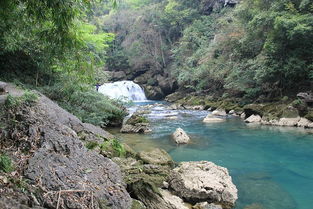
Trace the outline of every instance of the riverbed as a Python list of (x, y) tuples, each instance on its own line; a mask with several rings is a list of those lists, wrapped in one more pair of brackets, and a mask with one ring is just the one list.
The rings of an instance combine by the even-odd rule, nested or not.
[[(170, 154), (175, 161), (197, 161), (202, 160), (211, 161), (221, 166), (227, 167), (233, 180), (239, 191), (239, 200), (238, 198), (236, 209), (252, 208), (281, 209), (308, 209), (313, 208), (313, 166), (312, 162), (313, 158), (313, 134), (302, 128), (275, 127), (246, 124), (238, 117), (227, 116), (225, 122), (206, 124), (201, 121), (210, 111), (182, 110), (170, 110), (164, 104), (150, 108), (151, 112), (147, 116), (151, 123), (152, 133), (148, 134), (121, 134), (116, 130), (110, 130), (114, 133), (123, 141), (132, 147), (137, 151), (148, 150), (157, 147), (164, 149)], [(179, 127), (183, 128), (191, 138), (192, 142), (187, 145), (176, 145), (171, 138), (171, 134)], [(150, 103), (139, 103), (138, 105), (145, 105)], [(134, 105), (131, 110), (137, 109)]]

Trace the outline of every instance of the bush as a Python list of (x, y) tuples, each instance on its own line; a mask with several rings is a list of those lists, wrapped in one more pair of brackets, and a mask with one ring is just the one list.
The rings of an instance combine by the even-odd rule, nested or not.
[(9, 94), (5, 102), (5, 106), (8, 108), (16, 108), (21, 105), (26, 104), (31, 104), (35, 103), (38, 99), (38, 95), (35, 93), (31, 91), (27, 91), (27, 89), (23, 95), (19, 97), (15, 97)]
[(103, 126), (114, 125), (120, 125), (127, 114), (124, 108), (122, 103), (116, 100), (109, 99), (109, 98), (97, 92), (89, 86), (83, 86), (75, 84), (70, 84), (66, 86), (62, 83), (57, 83), (55, 86), (46, 87), (42, 90), (47, 96), (53, 100), (57, 101), (59, 105), (79, 118), (84, 122), (91, 123), (95, 125)]

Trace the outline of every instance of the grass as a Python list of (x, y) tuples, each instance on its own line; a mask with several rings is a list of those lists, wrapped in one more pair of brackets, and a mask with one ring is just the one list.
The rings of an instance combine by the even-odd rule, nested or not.
[(14, 167), (12, 161), (7, 155), (3, 154), (1, 154), (0, 157), (0, 171), (2, 171), (6, 173), (12, 172), (14, 169)]

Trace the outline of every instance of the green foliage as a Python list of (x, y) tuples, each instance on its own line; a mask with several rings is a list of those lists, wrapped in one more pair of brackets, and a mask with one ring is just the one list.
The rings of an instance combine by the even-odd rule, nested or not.
[(14, 169), (13, 164), (11, 160), (8, 156), (4, 154), (0, 154), (0, 171), (2, 171), (6, 173), (12, 172)]
[(135, 115), (133, 115), (127, 120), (127, 124), (134, 125), (138, 124), (139, 123), (149, 123), (149, 121), (145, 116), (139, 115), (133, 114)]
[(87, 149), (92, 150), (96, 148), (99, 144), (98, 143), (93, 141), (90, 141), (85, 144), (85, 145)]
[(5, 106), (8, 108), (16, 108), (20, 106), (25, 104), (29, 105), (35, 103), (38, 99), (38, 95), (35, 93), (31, 91), (27, 91), (27, 89), (23, 95), (19, 97), (15, 97), (9, 94), (5, 102)]
[(79, 85), (79, 83), (67, 83), (67, 84), (63, 81), (55, 85), (44, 88), (42, 90), (47, 96), (56, 101), (64, 108), (79, 118), (84, 122), (90, 123), (101, 126), (121, 124), (122, 120), (127, 115), (123, 107), (123, 104), (118, 101), (112, 100), (105, 96), (97, 92), (88, 85)]
[(107, 141), (99, 145), (101, 150), (109, 155), (111, 156), (109, 157), (125, 157), (126, 153), (126, 151), (123, 145), (117, 139), (114, 139)]

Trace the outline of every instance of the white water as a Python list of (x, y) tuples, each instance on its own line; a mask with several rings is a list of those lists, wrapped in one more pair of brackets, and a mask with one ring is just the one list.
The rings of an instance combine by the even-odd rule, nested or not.
[(119, 82), (110, 83), (106, 83), (100, 86), (98, 91), (103, 94), (108, 96), (111, 98), (116, 99), (135, 101), (135, 102), (148, 100), (147, 99), (143, 90), (140, 86), (132, 81), (117, 81)]

